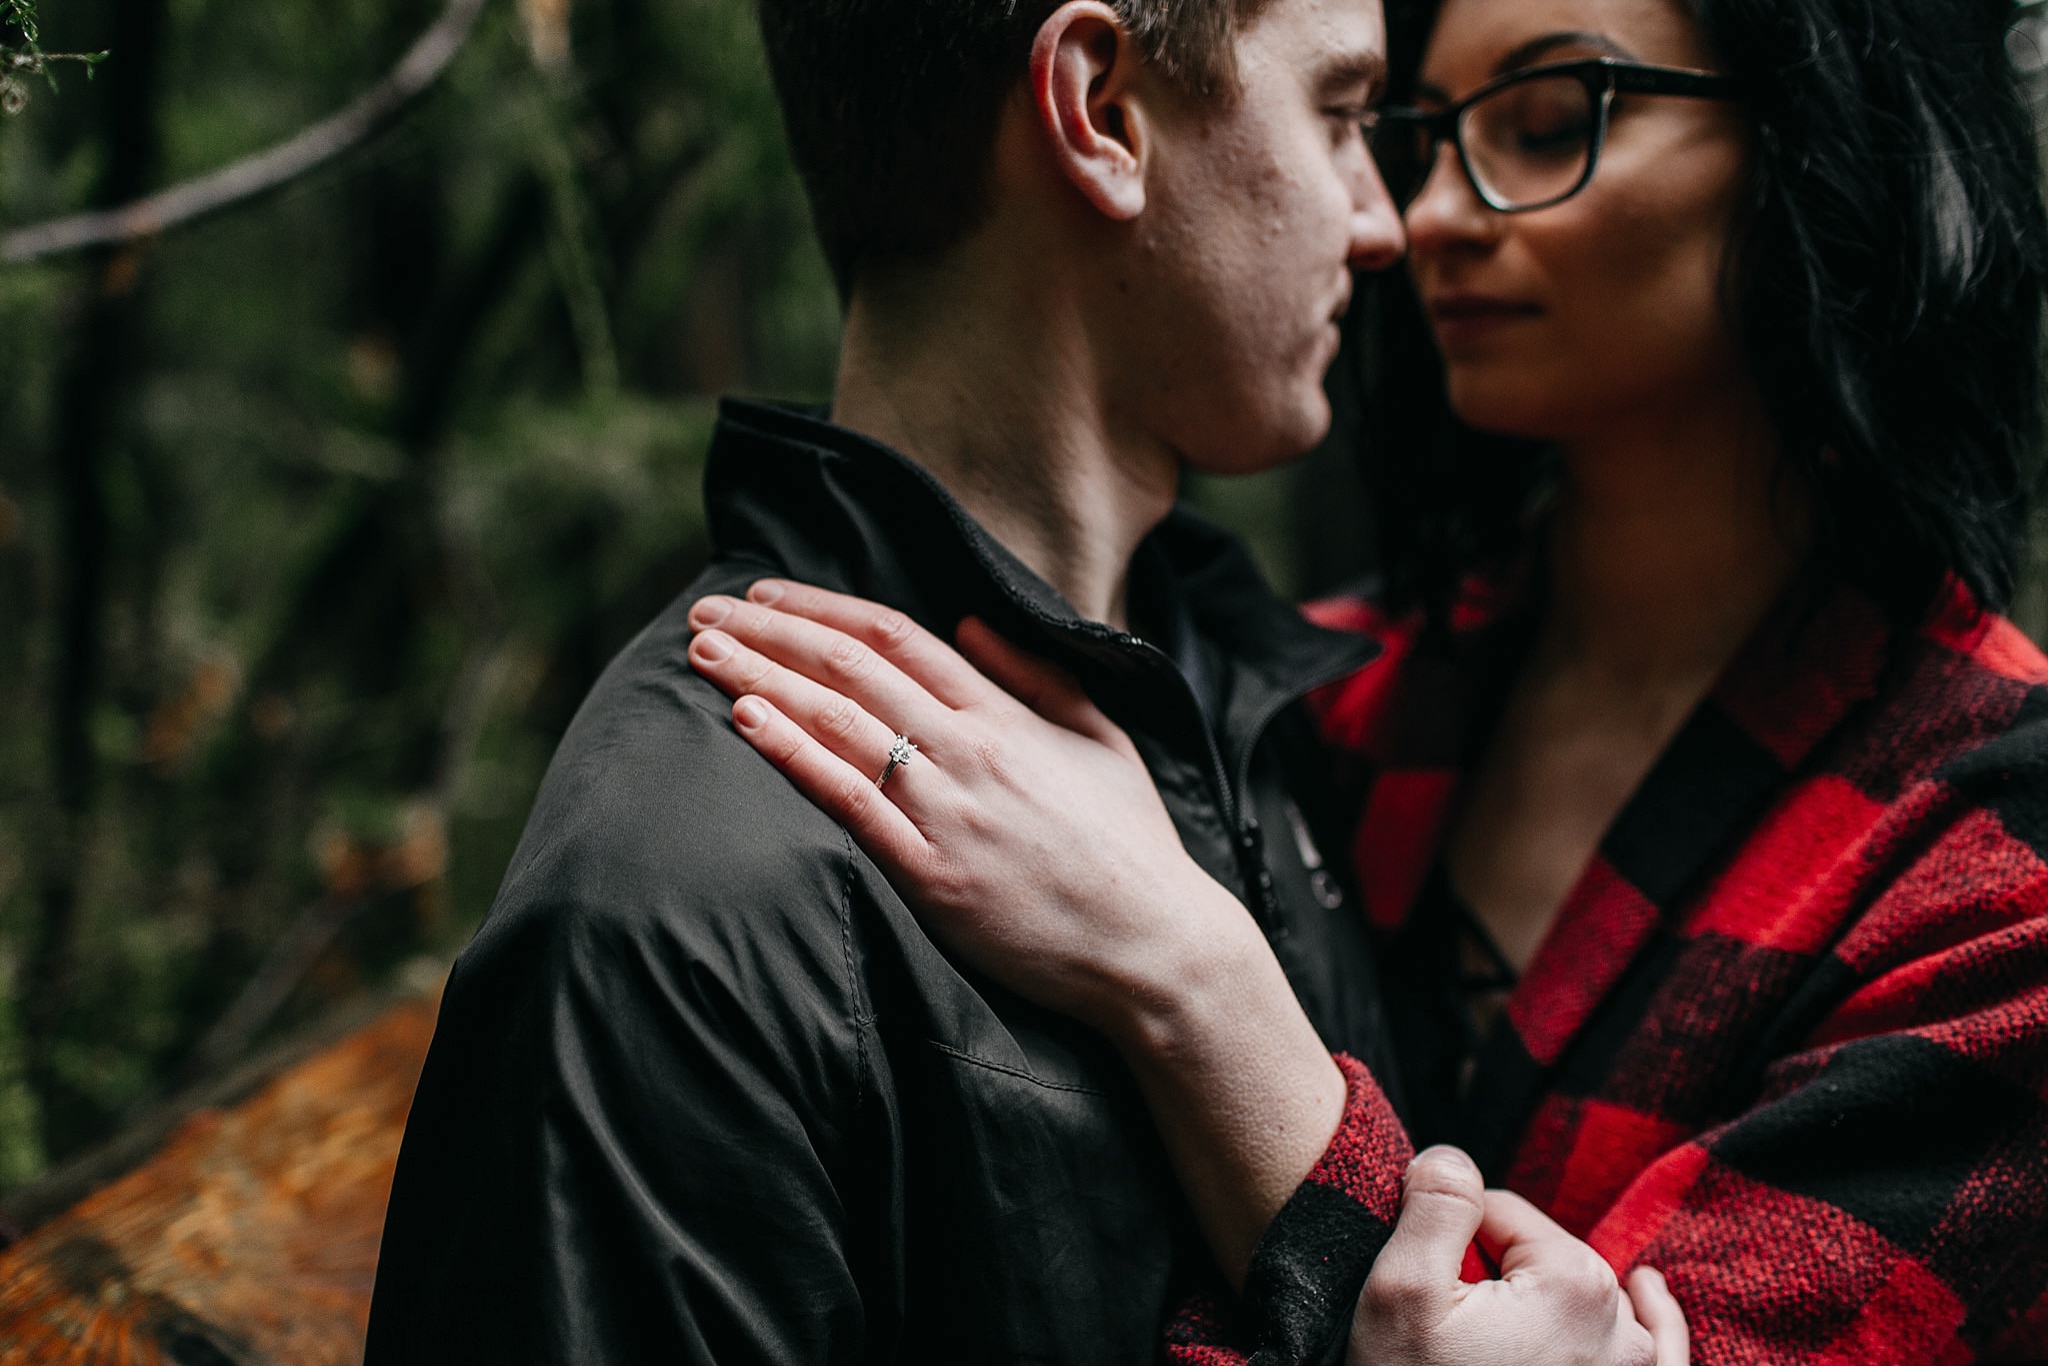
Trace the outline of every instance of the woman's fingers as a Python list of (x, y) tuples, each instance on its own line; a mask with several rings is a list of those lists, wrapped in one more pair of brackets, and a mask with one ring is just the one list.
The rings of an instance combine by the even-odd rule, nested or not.
[(1627, 1363), (1655, 1366), (1653, 1335), (1638, 1320), (1611, 1265), (1594, 1248), (1571, 1234), (1521, 1195), (1490, 1189), (1485, 1196), (1486, 1214), (1478, 1233), (1480, 1245), (1497, 1258), (1505, 1284), (1517, 1285), (1541, 1304), (1566, 1336), (1595, 1342), (1603, 1334), (1610, 1351), (1601, 1359), (1623, 1366)]
[[(700, 668), (731, 695), (752, 691), (767, 696), (807, 729), (815, 717), (829, 724), (850, 719), (791, 705), (783, 690), (794, 686), (763, 665), (764, 660), (800, 680), (853, 703), (885, 728), (887, 735), (903, 732), (922, 745), (938, 741), (954, 710), (872, 648), (831, 626), (727, 597), (711, 595), (692, 606), (689, 622), (699, 634), (690, 647), (693, 666), (698, 666), (701, 643), (709, 636), (737, 643), (739, 659), (705, 660), (717, 673)], [(833, 744), (833, 736), (813, 730), (816, 737)], [(757, 673), (776, 682), (756, 682)]]
[(1052, 723), (1136, 756), (1126, 734), (1103, 713), (1066, 671), (1016, 647), (977, 618), (967, 618), (959, 628), (959, 644), (968, 661), (988, 675), (999, 686)]
[(986, 679), (945, 642), (924, 629), (904, 613), (863, 599), (791, 581), (768, 579), (757, 582), (748, 590), (747, 601), (832, 628), (873, 650), (950, 707), (964, 707), (988, 700), (992, 689)]
[(1407, 1342), (1418, 1332), (1418, 1326), (1440, 1322), (1465, 1290), (1461, 1275), (1465, 1251), (1482, 1222), (1486, 1192), (1480, 1172), (1467, 1154), (1453, 1147), (1438, 1146), (1421, 1152), (1409, 1167), (1400, 1215), (1366, 1282), (1359, 1304), (1356, 1328), (1366, 1341)]
[(1478, 1232), (1478, 1242), (1500, 1267), (1505, 1278), (1524, 1266), (1535, 1264), (1539, 1256), (1555, 1255), (1561, 1248), (1577, 1252), (1595, 1279), (1615, 1282), (1613, 1273), (1592, 1249), (1574, 1236), (1522, 1196), (1505, 1190), (1488, 1190), (1486, 1197), (1485, 1218)]
[(827, 815), (844, 826), (888, 877), (916, 876), (926, 857), (927, 843), (910, 819), (876, 785), (874, 779), (831, 752), (764, 698), (744, 695), (733, 706), (735, 729)]
[[(874, 782), (888, 763), (897, 733), (853, 700), (769, 659), (720, 629), (701, 631), (690, 643), (689, 656), (693, 669), (736, 699), (751, 695), (770, 701), (781, 716), (838, 759)], [(898, 784), (896, 774), (891, 774), (892, 797), (901, 799), (910, 783)]]
[(1657, 1366), (1690, 1366), (1689, 1330), (1682, 1309), (1670, 1291), (1665, 1276), (1651, 1267), (1637, 1267), (1628, 1277), (1626, 1288), (1637, 1319), (1650, 1333), (1655, 1346)]

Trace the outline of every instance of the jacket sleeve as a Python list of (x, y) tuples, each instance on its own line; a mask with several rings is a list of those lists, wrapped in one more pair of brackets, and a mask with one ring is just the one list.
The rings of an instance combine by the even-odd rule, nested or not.
[(1278, 1214), (1255, 1251), (1241, 1300), (1212, 1285), (1188, 1295), (1169, 1325), (1167, 1359), (1176, 1366), (1277, 1366), (1339, 1358), (1359, 1292), (1398, 1215), (1406, 1170), (1415, 1152), (1409, 1137), (1368, 1068), (1341, 1053), (1335, 1058), (1347, 1081), (1347, 1099), (1339, 1127), (1322, 1159)]
[[(369, 1333), (367, 1366), (517, 1366), (521, 1363), (822, 1363), (863, 1359), (870, 1325), (860, 1262), (877, 1237), (870, 1201), (890, 1167), (861, 1153), (862, 1033), (850, 968), (851, 847), (829, 826), (809, 849), (803, 817), (751, 810), (744, 790), (716, 811), (670, 796), (661, 819), (697, 824), (697, 846), (732, 851), (722, 863), (676, 864), (627, 831), (584, 828), (519, 873), (454, 973), (405, 1139), (386, 1229)], [(759, 829), (777, 830), (777, 849), (763, 849)]]
[[(1818, 966), (1787, 1016), (1789, 1036), (1733, 1117), (1688, 1137), (1579, 1113), (1575, 1139), (1526, 1145), (1508, 1182), (1587, 1237), (1619, 1272), (1644, 1264), (1663, 1271), (1688, 1318), (1697, 1363), (1949, 1363), (2048, 1359), (2048, 868), (1980, 811), (1925, 847)], [(1370, 1081), (1354, 1068), (1347, 1117), (1320, 1166), (1276, 1220), (1256, 1256), (1262, 1279), (1239, 1304), (1213, 1295), (1190, 1300), (1170, 1332), (1169, 1357), (1181, 1366), (1306, 1361), (1344, 1331), (1349, 1306), (1391, 1228), (1405, 1150), (1373, 1102)], [(1593, 1211), (1559, 1208), (1558, 1191), (1586, 1182), (1576, 1163), (1636, 1174)]]

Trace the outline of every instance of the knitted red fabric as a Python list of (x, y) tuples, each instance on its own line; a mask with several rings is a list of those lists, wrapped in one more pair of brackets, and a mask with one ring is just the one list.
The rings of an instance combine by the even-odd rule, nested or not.
[[(1494, 1180), (1525, 1195), (1622, 1269), (1645, 1263), (1662, 1270), (1687, 1313), (1698, 1363), (2015, 1361), (2048, 1357), (2048, 678), (2048, 657), (1952, 584), (1925, 627), (1895, 635), (1870, 601), (1845, 588), (1791, 597), (1755, 635), (1619, 816), (1520, 983), (1477, 1065), (1475, 1155)], [(1402, 925), (1439, 850), (1471, 747), (1466, 743), (1512, 616), (1482, 584), (1444, 633), (1353, 600), (1322, 606), (1320, 618), (1382, 637), (1387, 656), (1319, 699), (1326, 737), (1363, 769), (1364, 813), (1354, 852), (1370, 920), (1384, 929)], [(1385, 1238), (1409, 1147), (1374, 1084), (1359, 1073), (1342, 1133), (1313, 1177), (1266, 1235), (1243, 1306), (1178, 1331), (1168, 1356), (1184, 1364), (1315, 1359), (1348, 1324), (1348, 1299)]]

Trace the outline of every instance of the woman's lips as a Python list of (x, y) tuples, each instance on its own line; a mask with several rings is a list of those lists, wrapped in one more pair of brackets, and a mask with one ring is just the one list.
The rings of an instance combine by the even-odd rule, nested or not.
[(1426, 306), (1440, 342), (1446, 347), (1478, 341), (1515, 322), (1538, 316), (1541, 310), (1533, 304), (1479, 295), (1456, 294), (1436, 296), (1429, 299)]

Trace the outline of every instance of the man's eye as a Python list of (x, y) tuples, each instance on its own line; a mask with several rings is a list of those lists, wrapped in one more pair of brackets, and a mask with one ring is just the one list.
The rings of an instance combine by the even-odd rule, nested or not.
[(1334, 136), (1342, 141), (1369, 131), (1365, 125), (1376, 120), (1376, 112), (1371, 106), (1359, 104), (1328, 108), (1325, 112)]

